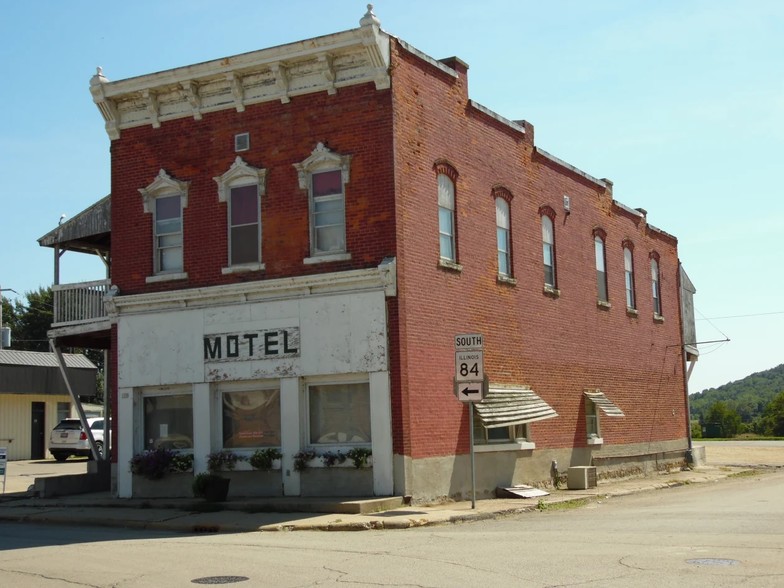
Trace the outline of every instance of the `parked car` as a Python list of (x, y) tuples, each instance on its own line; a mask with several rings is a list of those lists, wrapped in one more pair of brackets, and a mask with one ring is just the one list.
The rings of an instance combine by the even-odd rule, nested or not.
[[(65, 418), (51, 431), (49, 451), (56, 460), (60, 462), (64, 461), (70, 456), (81, 456), (92, 458), (89, 442), (87, 434), (82, 428), (80, 420), (76, 418)], [(104, 417), (88, 418), (87, 423), (95, 439), (98, 451), (102, 456), (104, 445)]]

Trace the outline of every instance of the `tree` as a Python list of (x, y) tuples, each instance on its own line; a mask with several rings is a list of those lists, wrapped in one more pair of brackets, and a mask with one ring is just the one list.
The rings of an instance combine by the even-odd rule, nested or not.
[(722, 401), (717, 401), (707, 411), (704, 421), (706, 432), (705, 437), (722, 437), (726, 438), (735, 436), (738, 432), (741, 424), (741, 418), (737, 411), (732, 408), (726, 403)]
[(780, 436), (784, 436), (784, 392), (780, 392), (766, 407), (763, 418), (765, 433)]

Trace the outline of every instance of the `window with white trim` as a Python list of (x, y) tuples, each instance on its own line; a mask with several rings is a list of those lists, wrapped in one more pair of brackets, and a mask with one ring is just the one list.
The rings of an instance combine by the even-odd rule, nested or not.
[(178, 450), (193, 449), (193, 410), (192, 393), (145, 393), (142, 397), (143, 427), (143, 449), (148, 450), (161, 449)]
[(240, 449), (270, 447), (278, 447), (281, 443), (281, 422), (280, 391), (276, 388), (266, 389), (262, 386), (250, 384), (232, 384), (226, 388), (219, 388), (222, 408), (222, 429), (223, 449)]
[(626, 243), (623, 248), (624, 262), (625, 288), (626, 290), (626, 301), (627, 309), (634, 310), (636, 309), (636, 301), (635, 288), (634, 271), (633, 250), (631, 244)]
[(454, 182), (444, 173), (438, 175), (438, 203), (440, 258), (452, 262), (456, 262), (455, 230), (455, 195)]
[(144, 211), (153, 214), (153, 248), (154, 252), (153, 269), (155, 275), (182, 277), (184, 268), (183, 255), (183, 209), (187, 207), (188, 197), (188, 183), (172, 179), (162, 168), (155, 180), (147, 187), (139, 190), (144, 200)]
[(528, 424), (519, 424), (515, 425), (489, 428), (483, 424), (477, 412), (474, 412), (474, 418), (473, 422), (474, 430), (474, 445), (489, 445), (498, 444), (519, 443), (529, 441), (529, 428)]
[(310, 225), (310, 257), (304, 261), (310, 263), (350, 259), (350, 255), (347, 251), (346, 236), (345, 186), (349, 181), (351, 156), (335, 154), (322, 143), (318, 143), (311, 155), (301, 163), (293, 164), (298, 173), (300, 188), (308, 191), (309, 197)]
[(660, 274), (658, 257), (654, 254), (651, 255), (651, 277), (652, 289), (653, 309), (655, 317), (661, 317), (662, 315), (661, 293), (660, 284)]
[(238, 155), (229, 170), (220, 176), (213, 178), (217, 185), (219, 201), (227, 203), (228, 207), (228, 268), (224, 268), (223, 273), (229, 273), (235, 271), (263, 269), (261, 245), (262, 232), (261, 205), (261, 198), (265, 193), (266, 170), (253, 167), (244, 162)]
[(308, 444), (313, 445), (359, 445), (370, 444), (371, 438), (370, 396), (369, 383), (347, 383), (311, 384), (307, 386), (308, 418)]
[(594, 243), (596, 272), (597, 294), (599, 303), (608, 303), (608, 286), (606, 268), (606, 258), (604, 234), (603, 231), (598, 230), (594, 232)]
[(596, 405), (591, 399), (585, 398), (586, 429), (588, 439), (599, 439), (602, 437), (599, 424), (599, 416)]
[(498, 263), (498, 272), (500, 276), (507, 277), (511, 277), (511, 251), (510, 228), (510, 211), (509, 202), (501, 197), (495, 197), (496, 211), (496, 223), (497, 241)]
[(545, 212), (541, 212), (541, 217), (543, 256), (544, 278), (545, 287), (556, 288), (556, 269), (555, 246), (555, 239), (553, 218)]

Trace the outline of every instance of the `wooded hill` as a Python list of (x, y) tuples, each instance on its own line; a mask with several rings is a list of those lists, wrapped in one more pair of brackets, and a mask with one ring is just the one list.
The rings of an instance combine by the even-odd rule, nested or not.
[(711, 388), (690, 396), (690, 410), (692, 419), (697, 419), (704, 424), (716, 420), (716, 412), (728, 411), (737, 413), (741, 424), (739, 432), (757, 432), (762, 433), (764, 417), (770, 415), (771, 403), (778, 396), (784, 393), (784, 364), (771, 369), (752, 374), (743, 379), (725, 384), (717, 388)]

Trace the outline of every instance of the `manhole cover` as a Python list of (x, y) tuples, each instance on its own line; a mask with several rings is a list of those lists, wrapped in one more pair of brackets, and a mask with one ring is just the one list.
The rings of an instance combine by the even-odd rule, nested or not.
[(740, 563), (738, 560), (718, 558), (699, 558), (687, 560), (687, 563), (696, 565), (711, 566), (732, 566), (737, 565)]
[(250, 578), (243, 576), (212, 576), (210, 577), (205, 577), (199, 578), (192, 580), (192, 583), (197, 584), (205, 584), (210, 585), (225, 584), (236, 583), (246, 581)]

